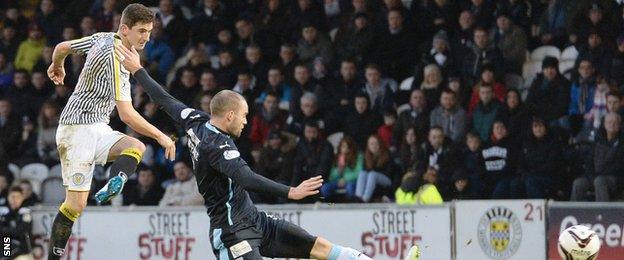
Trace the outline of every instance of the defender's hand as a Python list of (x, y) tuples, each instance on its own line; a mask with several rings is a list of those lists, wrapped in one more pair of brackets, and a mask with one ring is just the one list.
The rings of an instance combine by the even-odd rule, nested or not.
[(322, 176), (316, 176), (304, 181), (298, 186), (293, 188), (291, 187), (288, 194), (288, 198), (294, 200), (300, 200), (306, 197), (320, 193), (318, 189), (322, 186), (323, 181)]
[(133, 74), (142, 68), (140, 61), (140, 55), (133, 46), (129, 49), (121, 44), (115, 45), (115, 51), (116, 57), (119, 61), (129, 72)]

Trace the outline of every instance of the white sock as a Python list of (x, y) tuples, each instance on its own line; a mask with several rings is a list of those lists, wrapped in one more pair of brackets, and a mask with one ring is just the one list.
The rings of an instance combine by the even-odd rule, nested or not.
[(331, 249), (328, 258), (328, 260), (371, 260), (373, 259), (364, 254), (352, 248), (339, 246), (338, 245), (334, 245)]

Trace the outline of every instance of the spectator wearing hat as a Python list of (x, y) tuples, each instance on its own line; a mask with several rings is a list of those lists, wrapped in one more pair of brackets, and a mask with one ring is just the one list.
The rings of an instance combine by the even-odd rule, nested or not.
[(18, 50), (16, 55), (14, 64), (16, 69), (25, 69), (30, 73), (37, 62), (41, 56), (42, 51), (46, 43), (46, 40), (40, 27), (35, 24), (31, 24), (28, 29), (28, 38), (20, 43)]
[(505, 73), (509, 73), (518, 75), (522, 75), (522, 69), (526, 58), (527, 46), (527, 37), (525, 32), (511, 20), (508, 14), (503, 12), (498, 12), (496, 20), (496, 27), (492, 30), (490, 38), (493, 43), (501, 52), (504, 63)]
[(492, 87), (496, 99), (501, 102), (504, 102), (507, 90), (503, 84), (497, 81), (496, 77), (495, 68), (493, 64), (487, 63), (482, 66), (479, 74), (480, 78), (477, 84), (473, 88), (469, 106), (468, 108), (469, 114), (472, 114), (474, 109), (477, 105), (480, 99), (479, 92), (480, 86), (484, 85), (488, 85)]
[(472, 44), (461, 53), (459, 57), (462, 57), (461, 66), (461, 74), (465, 81), (472, 87), (478, 80), (480, 71), (484, 64), (489, 63), (496, 68), (497, 78), (502, 78), (498, 76), (505, 71), (504, 64), (500, 50), (489, 40), (489, 33), (487, 29), (481, 27), (474, 29), (474, 36)]
[(617, 39), (617, 45), (611, 63), (611, 67), (609, 75), (608, 73), (610, 79), (617, 85), (621, 91), (624, 91), (624, 35), (620, 35)]
[(311, 65), (313, 60), (317, 57), (321, 57), (324, 62), (330, 64), (333, 60), (333, 48), (330, 39), (325, 35), (318, 31), (317, 27), (314, 24), (310, 23), (304, 25), (301, 30), (302, 38), (298, 41), (297, 50), (297, 54), (301, 62)]
[(583, 47), (579, 49), (579, 54), (577, 60), (577, 64), (582, 60), (590, 60), (592, 63), (597, 73), (598, 74), (606, 76), (610, 74), (610, 68), (612, 64), (612, 60), (613, 56), (612, 52), (606, 46), (601, 35), (596, 31), (591, 31), (588, 36), (586, 41), (588, 45), (582, 45)]
[(410, 74), (409, 71), (414, 62), (414, 56), (415, 46), (419, 46), (419, 42), (414, 37), (405, 24), (405, 17), (399, 10), (393, 9), (389, 11), (386, 19), (388, 23), (386, 27), (376, 34), (375, 46), (377, 47), (374, 52), (374, 62), (379, 65), (381, 69), (380, 73), (384, 73), (394, 80), (399, 81), (403, 80)]
[(367, 62), (366, 58), (370, 57), (374, 48), (374, 32), (368, 16), (364, 13), (357, 13), (352, 19), (350, 23), (342, 28), (337, 32), (335, 40), (336, 56), (339, 61), (347, 60), (352, 60), (359, 64), (364, 64)]
[(546, 121), (540, 118), (536, 117), (531, 122), (530, 134), (524, 139), (518, 165), (518, 172), (522, 179), (528, 199), (542, 199), (547, 198), (559, 189), (558, 183), (561, 179), (562, 161), (562, 149), (563, 145), (550, 131)]
[(467, 127), (468, 121), (466, 111), (457, 103), (457, 94), (449, 89), (443, 89), (440, 99), (440, 105), (431, 112), (430, 119), (430, 126), (433, 127), (437, 126), (442, 128), (445, 135), (449, 137), (453, 142), (457, 143), (463, 140)]
[(471, 182), (468, 174), (462, 169), (458, 167), (455, 171), (451, 179), (452, 181), (452, 185), (449, 193), (445, 200), (449, 201), (456, 200), (461, 200), (476, 199), (478, 198), (476, 194), (471, 186)]
[(474, 110), (472, 114), (472, 127), (477, 134), (479, 135), (480, 139), (486, 141), (490, 140), (491, 133), (493, 124), (500, 112), (503, 108), (503, 106), (499, 101), (494, 98), (494, 94), (493, 89), (491, 85), (479, 85), (478, 89), (479, 101)]
[(253, 116), (250, 135), (249, 137), (251, 142), (254, 147), (260, 147), (265, 141), (268, 135), (271, 130), (282, 129), (285, 125), (287, 114), (278, 107), (280, 99), (276, 92), (267, 92), (267, 93), (257, 113)]
[(549, 56), (542, 61), (542, 73), (539, 73), (529, 88), (526, 103), (528, 107), (533, 114), (538, 115), (550, 126), (567, 115), (570, 99), (570, 82), (559, 73), (559, 64), (557, 58)]
[(456, 62), (450, 47), (449, 39), (447, 33), (444, 31), (439, 31), (434, 35), (431, 48), (428, 52), (424, 52), (420, 58), (419, 62), (416, 66), (413, 83), (416, 84), (423, 81), (424, 68), (431, 64), (437, 65), (440, 69), (444, 78), (448, 78), (450, 76), (456, 76), (457, 74)]
[(605, 117), (604, 130), (599, 131), (595, 142), (592, 146), (592, 151), (587, 161), (586, 170), (585, 175), (575, 179), (572, 188), (571, 201), (580, 201), (585, 200), (587, 191), (593, 186), (595, 194), (595, 201), (611, 201), (615, 193), (622, 188), (621, 185), (624, 178), (624, 148), (624, 142), (621, 127), (622, 118), (617, 114), (611, 113)]
[(496, 199), (503, 199), (518, 198), (520, 185), (516, 175), (518, 155), (518, 146), (508, 135), (508, 131), (505, 122), (497, 119), (492, 125), (492, 137), (484, 140), (489, 140), (483, 148), (482, 153), (480, 166), (482, 170), (482, 174), (487, 198)]

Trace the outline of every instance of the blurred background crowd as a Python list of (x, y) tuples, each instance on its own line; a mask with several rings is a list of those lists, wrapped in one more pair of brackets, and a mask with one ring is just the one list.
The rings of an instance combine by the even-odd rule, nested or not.
[[(624, 194), (624, 141), (622, 131), (624, 76), (624, 1), (616, 0), (229, 0), (154, 0), (137, 2), (153, 7), (156, 16), (150, 41), (142, 53), (145, 67), (172, 95), (188, 105), (207, 112), (212, 95), (225, 88), (242, 94), (250, 105), (249, 121), (236, 145), (244, 158), (258, 174), (293, 187), (307, 178), (321, 174), (325, 180), (320, 195), (304, 202), (395, 202), (401, 204), (434, 204), (455, 199), (551, 198), (561, 200), (621, 201)], [(122, 8), (134, 1), (114, 0), (5, 0), (0, 3), (0, 205), (5, 205), (10, 184), (21, 186), (26, 204), (55, 203), (63, 198), (55, 133), (60, 113), (71, 94), (84, 63), (84, 56), (76, 55), (67, 58), (65, 86), (53, 86), (46, 74), (55, 44), (104, 31), (117, 31)], [(138, 171), (116, 203), (127, 205), (201, 205), (182, 131), (149, 98), (140, 85), (133, 83), (133, 105), (148, 121), (167, 132), (179, 136), (177, 162), (165, 161), (162, 149), (152, 140), (135, 135), (114, 112), (110, 120), (112, 128), (140, 138), (148, 147)], [(107, 166), (97, 167), (92, 191), (97, 191), (107, 180)], [(252, 193), (252, 199), (259, 203), (283, 203), (287, 201)]]

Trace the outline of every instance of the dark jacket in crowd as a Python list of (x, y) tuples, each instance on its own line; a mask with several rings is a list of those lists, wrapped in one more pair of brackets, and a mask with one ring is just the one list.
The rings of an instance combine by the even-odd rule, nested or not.
[(517, 144), (510, 137), (506, 137), (496, 142), (489, 142), (485, 145), (483, 150), (482, 150), (480, 159), (481, 161), (480, 166), (483, 172), (483, 176), (487, 179), (494, 180), (499, 180), (505, 178), (510, 178), (516, 175), (518, 153)]
[(377, 129), (382, 123), (382, 119), (380, 115), (368, 109), (361, 114), (354, 109), (344, 118), (342, 130), (345, 135), (352, 137), (360, 150), (365, 150), (367, 142), (369, 136), (374, 133)]
[(410, 128), (415, 127), (416, 131), (417, 140), (426, 136), (429, 129), (430, 124), (429, 117), (429, 112), (426, 111), (420, 112), (411, 109), (402, 112), (399, 116), (394, 128), (393, 127), (392, 142), (392, 146), (399, 147), (399, 146), (403, 139), (406, 131)]
[(532, 134), (524, 139), (522, 150), (520, 154), (518, 165), (518, 173), (522, 175), (529, 175), (537, 177), (556, 177), (560, 172), (562, 166), (561, 149), (562, 144), (556, 139), (554, 135), (547, 133), (547, 135), (540, 139), (538, 139)]
[(132, 205), (132, 204), (140, 206), (157, 206), (164, 195), (164, 191), (162, 187), (155, 182), (148, 190), (143, 193), (138, 189), (138, 184), (134, 185), (129, 185), (123, 193), (123, 205)]
[(297, 187), (304, 180), (312, 177), (321, 175), (324, 179), (328, 179), (333, 159), (333, 147), (326, 140), (315, 140), (311, 142), (304, 138), (302, 138), (297, 145), (295, 154), (293, 176), (292, 175), (291, 186)]
[(560, 75), (553, 81), (548, 80), (540, 73), (530, 86), (525, 103), (533, 114), (539, 116), (548, 122), (551, 122), (567, 115), (570, 99), (570, 81)]
[(611, 140), (608, 141), (605, 130), (601, 130), (598, 134), (592, 150), (591, 159), (588, 166), (586, 167), (588, 175), (591, 176), (608, 175), (623, 178), (624, 176), (624, 137), (620, 131), (619, 135)]
[(32, 217), (31, 210), (26, 207), (21, 207), (15, 210), (10, 209), (10, 207), (6, 206), (4, 207), (0, 207), (0, 234), (11, 237), (11, 256), (17, 256), (30, 253), (32, 250), (31, 244), (32, 234)]

